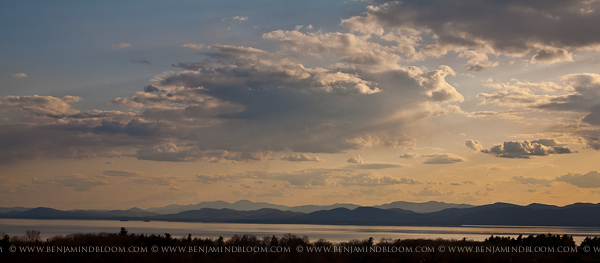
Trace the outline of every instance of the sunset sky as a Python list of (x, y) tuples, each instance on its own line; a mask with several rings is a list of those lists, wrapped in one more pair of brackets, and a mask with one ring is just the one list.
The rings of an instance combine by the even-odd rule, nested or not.
[(576, 202), (600, 203), (600, 0), (538, 1), (505, 0), (307, 1), (191, 1), (33, 1), (0, 1), (0, 206), (51, 207), (59, 209), (112, 209), (143, 208), (221, 200), (233, 202), (243, 199), (289, 205), (348, 203), (371, 205), (400, 201), (422, 202), (430, 200), (478, 205), (498, 202), (565, 205)]

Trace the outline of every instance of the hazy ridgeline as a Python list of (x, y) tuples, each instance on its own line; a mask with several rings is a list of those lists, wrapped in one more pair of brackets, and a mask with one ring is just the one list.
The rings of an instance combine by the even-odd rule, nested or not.
[[(257, 237), (253, 235), (235, 235), (228, 239), (222, 238), (199, 238), (191, 236), (176, 238), (167, 233), (163, 235), (130, 234), (123, 227), (120, 233), (74, 234), (53, 237), (46, 240), (40, 240), (38, 230), (28, 230), (25, 235), (11, 237), (4, 235), (0, 241), (1, 249), (0, 262), (309, 262), (313, 263), (324, 262), (596, 262), (600, 261), (600, 253), (588, 248), (600, 248), (600, 238), (587, 238), (578, 246), (569, 235), (562, 235), (545, 234), (514, 238), (492, 236), (484, 241), (429, 239), (383, 239), (376, 241), (371, 238), (363, 240), (351, 240), (346, 242), (334, 243), (321, 239), (311, 242), (306, 236), (302, 237), (291, 234), (286, 234), (280, 237), (274, 236)], [(145, 248), (146, 252), (137, 253), (115, 252), (73, 252), (55, 251), (69, 247), (108, 248), (116, 247), (127, 248)], [(284, 252), (252, 251), (262, 248), (277, 248), (287, 250)], [(22, 251), (24, 247), (43, 248), (44, 252), (32, 252)], [(553, 252), (533, 252), (534, 247), (556, 250)], [(458, 248), (472, 248), (471, 252), (450, 250), (451, 247)], [(183, 248), (186, 252), (163, 250), (172, 247)], [(227, 252), (241, 248), (247, 248), (251, 252)], [(214, 250), (201, 252), (197, 248), (211, 248)], [(568, 252), (558, 253), (562, 249), (568, 248)], [(161, 250), (152, 251), (153, 247)], [(46, 251), (55, 248), (54, 252)], [(510, 250), (520, 248), (521, 251)]]

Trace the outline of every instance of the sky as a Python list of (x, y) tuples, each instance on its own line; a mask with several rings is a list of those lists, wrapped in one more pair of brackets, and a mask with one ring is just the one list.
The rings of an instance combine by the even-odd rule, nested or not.
[(421, 202), (438, 201), (478, 205), (502, 202), (524, 205), (534, 203), (565, 205), (577, 202), (600, 203), (600, 27), (600, 0), (520, 0), (290, 1), (190, 1), (62, 1), (0, 1), (0, 207), (51, 207), (59, 209), (112, 209), (143, 208), (221, 200), (231, 202), (246, 200), (287, 205), (350, 203), (368, 206), (399, 201)]

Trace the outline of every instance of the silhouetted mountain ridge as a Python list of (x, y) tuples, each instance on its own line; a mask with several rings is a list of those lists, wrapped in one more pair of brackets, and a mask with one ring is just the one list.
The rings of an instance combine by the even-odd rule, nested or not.
[(253, 210), (237, 210), (226, 208), (204, 208), (163, 215), (146, 211), (136, 208), (125, 210), (92, 211), (80, 210), (63, 211), (44, 207), (35, 208), (24, 211), (12, 211), (0, 214), (0, 218), (45, 219), (94, 219), (117, 220), (145, 220), (201, 222), (248, 223), (310, 224), (355, 225), (419, 225), (423, 226), (476, 225), (552, 226), (573, 226), (600, 227), (600, 204), (578, 203), (561, 207), (534, 203), (526, 206), (522, 206), (506, 203), (496, 203), (486, 205), (463, 208), (450, 208), (439, 211), (426, 213), (419, 213), (398, 208), (383, 209), (378, 207), (358, 207), (352, 208), (340, 207), (307, 213), (288, 211), (270, 208), (264, 208)]
[[(223, 208), (243, 211), (256, 210), (263, 208), (278, 209), (278, 210), (287, 211), (307, 213), (338, 208), (354, 209), (362, 206), (360, 205), (345, 203), (338, 203), (330, 205), (305, 205), (293, 207), (262, 202), (253, 202), (246, 200), (240, 200), (234, 203), (230, 203), (223, 201), (217, 201), (203, 202), (193, 205), (169, 205), (162, 207), (154, 207), (146, 209), (146, 211), (162, 214), (172, 214), (190, 210), (196, 210), (206, 208), (223, 209)], [(374, 207), (384, 209), (398, 208), (419, 213), (435, 212), (450, 208), (468, 208), (474, 206), (466, 204), (457, 204), (433, 201), (421, 203), (417, 203), (402, 201), (398, 201), (381, 205), (372, 206)]]

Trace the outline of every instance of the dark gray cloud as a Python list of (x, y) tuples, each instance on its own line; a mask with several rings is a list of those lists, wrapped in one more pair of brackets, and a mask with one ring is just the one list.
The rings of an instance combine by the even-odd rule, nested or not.
[(494, 146), (488, 150), (488, 149), (481, 150), (481, 152), (496, 155), (497, 157), (510, 158), (517, 158), (528, 159), (534, 156), (547, 156), (553, 154), (565, 154), (574, 153), (570, 149), (562, 146), (560, 144), (556, 139), (540, 139), (538, 140), (512, 141), (504, 142), (503, 145), (498, 145)]
[(161, 90), (152, 85), (148, 85), (144, 87), (143, 91), (146, 92), (150, 93), (153, 92), (160, 92)]
[(544, 49), (539, 51), (538, 52), (538, 53), (532, 57), (532, 62), (535, 63), (553, 63), (561, 61), (572, 61), (572, 54), (570, 54), (567, 50), (563, 49)]
[(407, 1), (378, 1), (376, 6), (370, 6), (363, 15), (343, 20), (343, 24), (356, 31), (367, 33), (383, 33), (385, 29), (417, 30), (426, 32), (437, 37), (437, 46), (432, 46), (431, 49), (468, 48), (483, 50), (489, 49), (511, 55), (536, 54), (538, 61), (545, 60), (553, 62), (562, 51), (556, 51), (562, 48), (580, 48), (597, 47), (600, 42), (600, 36), (593, 33), (600, 30), (600, 17), (594, 14), (600, 9), (600, 2), (584, 0), (562, 1), (558, 0), (546, 1), (523, 1), (513, 0), (471, 1), (467, 0), (451, 1), (436, 0), (425, 2), (417, 0)]
[(554, 180), (561, 182), (565, 182), (581, 188), (600, 188), (600, 173), (596, 171), (591, 171), (585, 174), (571, 173), (558, 177)]

